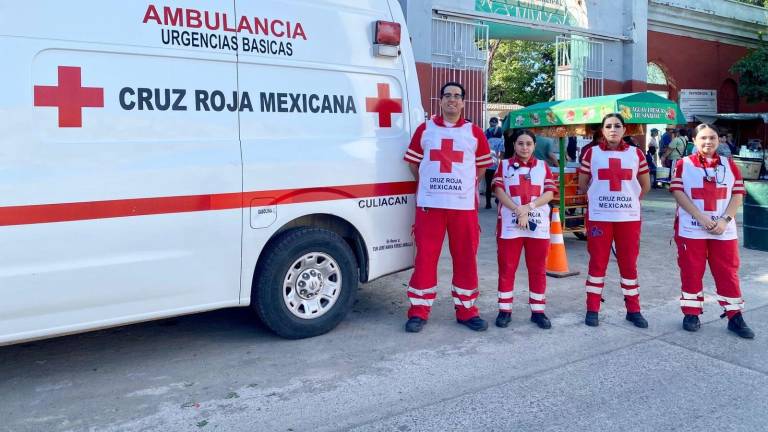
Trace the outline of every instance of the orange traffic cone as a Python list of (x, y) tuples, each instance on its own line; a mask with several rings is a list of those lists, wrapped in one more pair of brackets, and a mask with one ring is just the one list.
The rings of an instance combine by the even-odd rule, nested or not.
[(564, 242), (562, 227), (559, 214), (559, 208), (554, 206), (552, 221), (550, 229), (550, 246), (546, 264), (546, 275), (559, 278), (578, 275), (579, 271), (569, 271), (568, 264)]

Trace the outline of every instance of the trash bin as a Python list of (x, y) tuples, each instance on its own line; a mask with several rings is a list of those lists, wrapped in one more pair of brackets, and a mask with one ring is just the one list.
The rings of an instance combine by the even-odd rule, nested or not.
[(764, 180), (759, 180), (751, 181), (747, 180), (745, 182), (746, 195), (744, 203), (743, 216), (743, 226), (744, 246), (747, 248), (764, 251), (768, 251), (768, 181)]

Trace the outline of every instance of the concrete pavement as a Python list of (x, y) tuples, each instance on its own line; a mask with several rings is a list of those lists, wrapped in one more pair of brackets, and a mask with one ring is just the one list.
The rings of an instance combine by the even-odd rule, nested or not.
[[(584, 327), (584, 280), (587, 259), (585, 243), (565, 235), (570, 265), (583, 275), (564, 279), (548, 278), (547, 313), (554, 323), (551, 331), (540, 330), (528, 321), (526, 274), (521, 262), (511, 327), (478, 334), (454, 323), (450, 293), (450, 260), (446, 250), (441, 260), (440, 287), (432, 318), (422, 334), (403, 333), (407, 302), (405, 288), (410, 272), (393, 275), (362, 286), (353, 314), (328, 335), (301, 341), (280, 340), (260, 326), (246, 309), (233, 309), (0, 348), (0, 431), (57, 431), (80, 430), (135, 431), (247, 431), (354, 430), (364, 431), (513, 430), (768, 430), (768, 253), (741, 249), (743, 291), (747, 303), (746, 320), (758, 334), (756, 340), (744, 341), (728, 333), (714, 299), (712, 277), (704, 279), (707, 298), (702, 330), (694, 335), (683, 331), (678, 305), (679, 283), (674, 247), (670, 245), (673, 202), (667, 192), (653, 190), (645, 205), (639, 272), (641, 300), (650, 328), (642, 330), (625, 321), (615, 260), (610, 263), (600, 327)], [(493, 230), (495, 211), (481, 210), (482, 240), (478, 259), (481, 273), (480, 309), (491, 322), (495, 316), (496, 263)]]

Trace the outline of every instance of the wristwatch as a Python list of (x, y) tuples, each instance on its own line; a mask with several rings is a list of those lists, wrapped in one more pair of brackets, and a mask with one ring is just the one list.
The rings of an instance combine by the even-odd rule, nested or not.
[(734, 219), (729, 215), (724, 215), (719, 218), (724, 220), (728, 223), (729, 223)]

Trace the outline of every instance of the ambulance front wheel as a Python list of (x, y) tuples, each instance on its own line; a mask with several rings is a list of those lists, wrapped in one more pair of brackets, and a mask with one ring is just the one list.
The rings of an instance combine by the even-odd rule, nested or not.
[(271, 242), (262, 254), (264, 258), (257, 267), (251, 297), (251, 303), (262, 322), (278, 335), (286, 338), (297, 339), (315, 336), (328, 332), (341, 322), (352, 307), (358, 286), (357, 266), (354, 254), (344, 239), (335, 233), (324, 229), (299, 227), (286, 231)]

